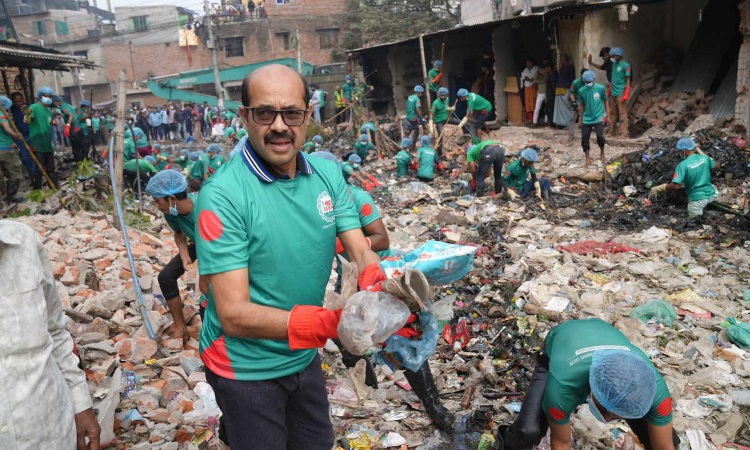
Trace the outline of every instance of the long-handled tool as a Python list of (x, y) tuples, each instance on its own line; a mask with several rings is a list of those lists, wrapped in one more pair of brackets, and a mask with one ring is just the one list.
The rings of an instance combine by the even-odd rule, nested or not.
[(745, 219), (750, 221), (750, 217), (746, 215), (739, 211), (734, 210), (731, 206), (722, 203), (716, 202), (712, 202), (707, 205), (707, 208), (720, 212), (737, 216)]

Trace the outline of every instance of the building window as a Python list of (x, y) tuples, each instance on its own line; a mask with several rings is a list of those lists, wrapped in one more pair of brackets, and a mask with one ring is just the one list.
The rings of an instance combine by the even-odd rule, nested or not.
[(318, 30), (320, 38), (320, 49), (325, 49), (336, 48), (338, 45), (338, 37), (339, 29), (326, 29), (324, 30)]
[(135, 32), (143, 32), (148, 31), (147, 17), (145, 16), (140, 16), (136, 17), (132, 17), (131, 19), (132, 23), (132, 27)]
[(81, 50), (79, 51), (74, 51), (73, 54), (74, 56), (78, 56), (87, 58), (88, 60), (88, 51), (86, 50)]
[(69, 30), (67, 22), (63, 21), (55, 21), (55, 31), (58, 36), (66, 36), (69, 34)]
[(281, 32), (275, 34), (281, 39), (284, 50), (289, 50), (292, 48), (291, 41), (291, 33), (289, 32)]
[(244, 52), (243, 43), (244, 37), (233, 37), (223, 39), (226, 57), (240, 57), (244, 56)]
[(45, 35), (46, 33), (46, 26), (44, 21), (37, 21), (32, 23), (35, 36), (36, 35)]
[(274, 2), (278, 5), (282, 5), (290, 3), (289, 2), (289, 0), (277, 0)]

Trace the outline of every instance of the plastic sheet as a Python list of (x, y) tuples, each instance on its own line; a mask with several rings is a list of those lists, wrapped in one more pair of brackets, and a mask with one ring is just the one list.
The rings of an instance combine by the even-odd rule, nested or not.
[(422, 334), (420, 338), (416, 339), (409, 339), (396, 335), (388, 338), (384, 351), (398, 356), (399, 359), (403, 366), (412, 371), (416, 372), (430, 356), (434, 353), (439, 335), (437, 320), (429, 313), (421, 312), (419, 315), (419, 321)]
[(421, 247), (404, 255), (398, 259), (386, 259), (379, 264), (381, 268), (389, 279), (403, 272), (406, 266), (423, 272), (431, 285), (445, 285), (461, 279), (472, 267), (476, 247), (455, 245), (437, 241), (430, 241)]
[(343, 310), (338, 328), (339, 337), (347, 350), (356, 355), (363, 355), (374, 345), (383, 342), (398, 330), (403, 327), (410, 315), (409, 308), (400, 300), (392, 295), (380, 292), (360, 291), (349, 298)]
[(677, 318), (677, 313), (671, 304), (661, 299), (656, 299), (650, 301), (631, 310), (630, 316), (639, 320), (645, 324), (654, 321), (667, 326), (671, 326)]
[(727, 334), (731, 342), (743, 349), (750, 349), (750, 324), (739, 321), (733, 317), (729, 317), (726, 321), (730, 324), (727, 330)]

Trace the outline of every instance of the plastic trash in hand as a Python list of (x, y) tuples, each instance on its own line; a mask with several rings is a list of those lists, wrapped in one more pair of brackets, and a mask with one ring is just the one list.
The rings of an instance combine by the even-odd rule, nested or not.
[(386, 342), (385, 352), (391, 353), (398, 356), (403, 366), (414, 372), (418, 371), (425, 361), (434, 353), (439, 335), (437, 321), (432, 314), (425, 312), (419, 312), (419, 324), (423, 334), (418, 339), (408, 339), (398, 335), (391, 336)]
[(407, 305), (402, 301), (392, 295), (382, 292), (360, 291), (349, 298), (343, 309), (338, 328), (339, 337), (347, 350), (356, 355), (364, 355), (367, 350), (375, 345), (383, 342), (405, 325), (411, 313)]
[(729, 317), (727, 320), (729, 326), (726, 331), (731, 342), (743, 349), (750, 349), (750, 324), (739, 321), (733, 317)]
[(389, 279), (401, 273), (408, 267), (423, 272), (430, 285), (445, 285), (459, 280), (471, 270), (477, 247), (456, 245), (437, 241), (429, 241), (424, 245), (408, 253), (398, 260), (387, 260), (381, 261), (380, 266)]
[(427, 305), (431, 294), (431, 290), (428, 281), (422, 272), (408, 268), (406, 268), (404, 272), (394, 277), (387, 279), (381, 283), (381, 287), (382, 291), (396, 296), (404, 301), (412, 312), (429, 309)]
[(630, 316), (639, 320), (645, 324), (653, 320), (666, 326), (671, 326), (677, 318), (677, 314), (674, 307), (668, 302), (660, 299), (656, 299), (650, 301), (631, 310)]

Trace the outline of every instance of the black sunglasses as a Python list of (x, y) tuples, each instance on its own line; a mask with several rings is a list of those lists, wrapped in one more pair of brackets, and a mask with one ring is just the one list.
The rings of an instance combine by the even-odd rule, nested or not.
[(292, 109), (278, 110), (271, 108), (262, 107), (258, 108), (254, 108), (246, 107), (255, 123), (261, 125), (271, 125), (276, 119), (277, 115), (281, 115), (283, 122), (288, 126), (301, 126), (306, 120), (308, 111), (301, 109)]

